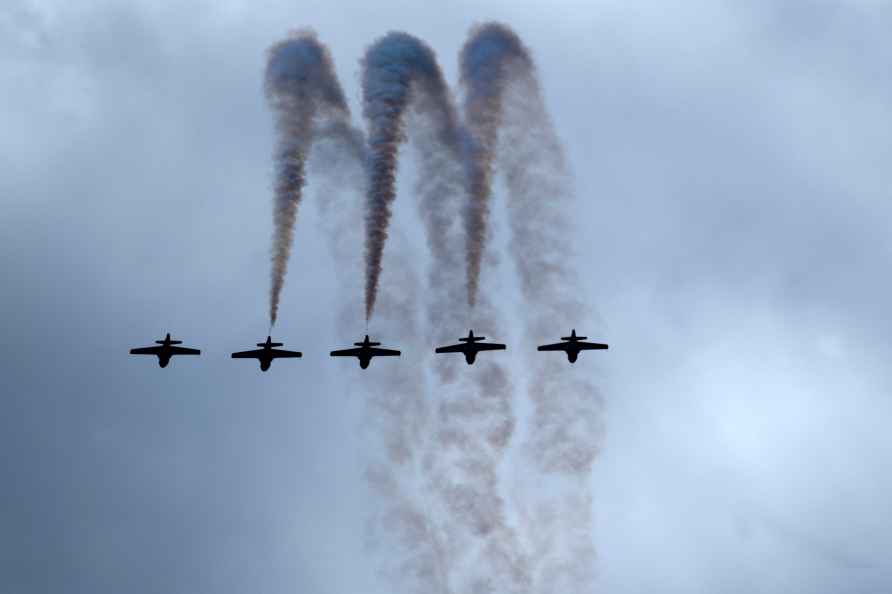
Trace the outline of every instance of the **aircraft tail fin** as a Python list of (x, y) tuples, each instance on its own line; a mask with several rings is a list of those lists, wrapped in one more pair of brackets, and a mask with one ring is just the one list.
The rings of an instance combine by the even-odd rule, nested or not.
[(283, 343), (276, 342), (272, 342), (271, 340), (271, 336), (268, 335), (268, 336), (265, 342), (261, 343), (256, 343), (256, 346), (261, 347), (276, 347), (283, 346)]
[(170, 333), (167, 333), (165, 339), (160, 341), (158, 340), (155, 341), (156, 344), (168, 344), (172, 345), (176, 344), (180, 344), (183, 342), (181, 341), (175, 340), (171, 340), (170, 337)]
[(561, 337), (561, 340), (566, 341), (570, 341), (585, 340), (589, 337), (585, 336), (577, 336), (576, 333), (575, 329), (573, 329), (570, 336)]
[(485, 340), (486, 336), (475, 336), (472, 329), (467, 337), (464, 337), (457, 339), (461, 342), (471, 343), (480, 341)]

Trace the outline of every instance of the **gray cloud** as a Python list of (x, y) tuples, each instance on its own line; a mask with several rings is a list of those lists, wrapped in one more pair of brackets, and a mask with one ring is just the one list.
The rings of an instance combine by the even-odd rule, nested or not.
[[(273, 126), (262, 95), (263, 51), (292, 27), (312, 24), (327, 41), (355, 113), (358, 102), (358, 62), (367, 43), (390, 29), (405, 29), (435, 47), (449, 81), (457, 81), (457, 50), (480, 9), (455, 3), (433, 20), (427, 7), (316, 7), (310, 24), (303, 9), (286, 3), (268, 10), (96, 5), (85, 10), (22, 4), (2, 8), (0, 180), (4, 321), (0, 520), (0, 582), (6, 591), (67, 592), (388, 591), (360, 542), (363, 523), (376, 512), (376, 500), (363, 481), (357, 434), (365, 404), (322, 353), (342, 340), (332, 298), (339, 290), (316, 200), (307, 202), (298, 252), (315, 255), (283, 303), (282, 336), (307, 356), (266, 374), (231, 364), (225, 353), (257, 341), (265, 326)], [(886, 80), (888, 8), (871, 4), (728, 8), (701, 3), (674, 10), (615, 3), (593, 9), (570, 3), (545, 15), (534, 3), (486, 10), (516, 28), (535, 56), (547, 105), (575, 178), (572, 239), (587, 299), (604, 321), (598, 331), (612, 350), (573, 369), (605, 380), (606, 432), (593, 480), (597, 586), (606, 591), (875, 592), (889, 590), (890, 442), (884, 419), (889, 418), (888, 232), (889, 85)], [(176, 361), (164, 372), (124, 352), (169, 330), (206, 351), (197, 361)], [(509, 447), (501, 471), (521, 490), (530, 488), (521, 459)], [(526, 348), (513, 306), (505, 306), (510, 360)], [(505, 245), (504, 190), (496, 183), (493, 246)], [(506, 259), (492, 291), (517, 295)], [(529, 404), (518, 403), (518, 440), (528, 434)]]

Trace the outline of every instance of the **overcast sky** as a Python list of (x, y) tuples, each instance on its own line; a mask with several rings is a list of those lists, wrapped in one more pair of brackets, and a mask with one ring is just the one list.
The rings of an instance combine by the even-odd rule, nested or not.
[[(575, 176), (574, 238), (585, 297), (600, 322), (579, 332), (610, 343), (610, 351), (582, 356), (572, 372), (592, 374), (603, 392), (605, 436), (593, 473), (597, 592), (879, 592), (892, 590), (892, 432), (892, 341), (890, 258), (892, 123), (891, 43), (892, 7), (886, 2), (690, 2), (675, 8), (648, 2), (329, 2), (77, 3), (10, 0), (0, 6), (0, 294), (5, 338), (0, 346), (0, 590), (11, 594), (56, 593), (392, 592), (369, 552), (364, 528), (374, 503), (363, 480), (364, 456), (359, 427), (367, 417), (358, 376), (324, 354), (362, 336), (342, 334), (332, 303), (342, 301), (313, 199), (303, 204), (276, 337), (305, 353), (303, 360), (276, 363), (268, 374), (227, 356), (265, 337), (269, 275), (273, 129), (261, 86), (266, 49), (293, 28), (313, 27), (329, 48), (359, 124), (359, 61), (368, 45), (390, 30), (404, 30), (429, 42), (454, 86), (458, 52), (473, 23), (496, 18), (516, 29), (538, 64), (547, 105)], [(126, 355), (169, 331), (203, 354), (161, 370), (151, 359)], [(496, 195), (495, 245), (505, 245), (508, 224)], [(398, 221), (416, 221), (414, 203), (398, 196)], [(508, 258), (500, 259), (507, 294), (513, 290)], [(500, 335), (520, 340), (520, 331), (509, 326)]]

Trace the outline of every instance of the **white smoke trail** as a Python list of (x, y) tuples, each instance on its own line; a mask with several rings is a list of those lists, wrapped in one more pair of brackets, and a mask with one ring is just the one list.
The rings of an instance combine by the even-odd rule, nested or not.
[[(383, 570), (406, 592), (524, 594), (589, 592), (593, 586), (594, 551), (592, 543), (591, 470), (601, 438), (601, 400), (594, 384), (560, 359), (538, 356), (532, 347), (525, 363), (530, 375), (528, 390), (533, 409), (521, 456), (529, 490), (504, 499), (504, 464), (517, 424), (514, 380), (497, 353), (486, 353), (468, 367), (459, 356), (433, 355), (433, 345), (453, 341), (470, 326), (479, 334), (497, 333), (506, 323), (484, 289), (475, 294), (476, 307), (468, 308), (468, 245), (477, 260), (487, 233), (485, 211), (468, 221), (467, 190), (488, 201), (493, 158), (507, 179), (512, 258), (519, 272), (525, 307), (526, 343), (535, 344), (590, 321), (579, 297), (577, 279), (569, 259), (569, 185), (560, 147), (545, 111), (530, 60), (511, 60), (495, 87), (477, 87), (478, 94), (497, 87), (497, 101), (470, 102), (486, 108), (468, 123), (484, 127), (486, 154), (476, 170), (461, 158), (480, 158), (481, 152), (464, 152), (466, 138), (453, 112), (451, 99), (430, 50), (406, 34), (390, 34), (366, 59), (366, 113), (374, 139), (369, 150), (361, 133), (352, 128), (346, 106), (314, 115), (312, 128), (301, 132), (312, 139), (311, 177), (319, 180), (322, 224), (336, 267), (342, 304), (338, 324), (344, 339), (352, 341), (375, 308), (374, 338), (404, 350), (401, 360), (376, 360), (365, 372), (350, 365), (346, 374), (367, 399), (366, 430), (378, 448), (370, 448), (367, 476), (378, 503), (372, 524), (374, 537), (388, 548)], [(421, 291), (405, 235), (390, 230), (390, 249), (383, 251), (396, 190), (397, 150), (406, 125), (420, 171), (414, 193), (432, 259), (425, 290)], [(394, 95), (399, 99), (398, 113), (383, 114)], [(469, 228), (480, 241), (467, 243)], [(365, 309), (355, 298), (363, 294), (365, 280)]]
[[(544, 594), (591, 592), (594, 584), (595, 553), (593, 544), (591, 472), (601, 441), (603, 401), (595, 384), (577, 368), (569, 368), (565, 361), (541, 356), (530, 349), (527, 364), (531, 374), (529, 394), (533, 407), (533, 416), (524, 450), (532, 470), (549, 489), (537, 492), (521, 509), (533, 529), (534, 547), (534, 591)], [(512, 255), (518, 270), (525, 303), (527, 341), (539, 345), (561, 331), (574, 327), (591, 327), (592, 317), (580, 298), (581, 292), (573, 263), (569, 215), (572, 195), (563, 153), (544, 106), (532, 66), (516, 68), (505, 98), (504, 125), (499, 144), (499, 162), (507, 182)]]
[[(420, 338), (416, 322), (418, 281), (408, 260), (402, 234), (393, 233), (393, 242), (397, 248), (387, 260), (388, 267), (382, 276), (386, 282), (380, 292), (375, 326), (382, 334), (374, 337), (398, 345), (404, 351), (400, 360), (376, 359), (367, 371), (352, 366), (344, 371), (353, 384), (362, 386), (362, 397), (367, 400), (364, 428), (369, 445), (367, 479), (379, 505), (369, 527), (376, 543), (387, 546), (388, 553), (382, 557), (382, 573), (407, 592), (444, 592), (446, 562), (440, 544), (432, 530), (432, 520), (418, 496), (421, 481), (417, 470), (419, 445), (427, 416), (423, 369), (418, 359)], [(363, 267), (361, 263), (363, 206), (362, 199), (367, 181), (365, 146), (357, 141), (362, 135), (340, 122), (320, 130), (311, 162), (311, 172), (320, 182), (320, 213), (344, 299), (338, 326), (346, 340), (364, 326), (364, 311), (356, 297), (362, 294)]]
[(444, 134), (438, 123), (455, 119), (450, 113), (431, 118), (430, 114), (451, 100), (438, 97), (432, 100), (422, 92), (415, 97), (416, 115), (408, 119), (411, 143), (416, 150), (418, 171), (415, 193), (431, 256), (426, 305), (428, 328), (427, 359), (434, 364), (434, 418), (430, 420), (432, 433), (427, 444), (424, 467), (430, 508), (439, 519), (439, 531), (451, 545), (448, 551), (450, 589), (456, 591), (513, 593), (526, 591), (527, 580), (516, 536), (507, 524), (505, 504), (500, 493), (498, 470), (515, 426), (512, 404), (513, 387), (506, 369), (495, 359), (502, 353), (482, 356), (471, 368), (458, 356), (433, 355), (431, 345), (454, 341), (469, 323), (482, 333), (505, 327), (485, 295), (470, 312), (465, 300), (465, 229), (461, 220), (466, 203), (466, 165), (459, 160), (463, 153), (442, 139), (460, 138), (461, 131)]

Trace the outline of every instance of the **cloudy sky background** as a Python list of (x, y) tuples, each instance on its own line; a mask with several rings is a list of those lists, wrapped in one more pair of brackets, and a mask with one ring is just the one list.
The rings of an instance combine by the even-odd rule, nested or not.
[[(7, 592), (391, 592), (366, 550), (364, 525), (374, 504), (362, 479), (363, 397), (324, 353), (358, 337), (340, 334), (332, 303), (338, 287), (312, 195), (303, 205), (277, 334), (306, 357), (262, 373), (227, 356), (262, 339), (266, 330), (273, 132), (261, 87), (265, 49), (291, 29), (311, 25), (330, 48), (355, 114), (359, 114), (359, 61), (367, 45), (389, 30), (405, 30), (431, 43), (450, 82), (457, 81), (457, 54), (472, 23), (495, 18), (516, 28), (537, 60), (548, 107), (573, 169), (579, 271), (600, 326), (583, 332), (612, 346), (572, 368), (598, 377), (606, 403), (603, 449), (594, 473), (598, 590), (606, 592), (877, 592), (892, 589), (892, 437), (889, 433), (892, 282), (888, 281), (892, 131), (892, 87), (888, 80), (892, 7), (882, 2), (689, 3), (675, 10), (645, 2), (478, 3), (191, 3), (37, 3), (14, 0), (0, 8), (0, 260), (3, 272), (2, 414), (0, 421), (0, 590)], [(150, 360), (125, 355), (168, 331), (204, 352), (198, 360), (175, 359), (163, 372)], [(407, 226), (416, 218), (407, 183), (401, 183), (397, 218)], [(508, 227), (496, 197), (495, 244), (505, 246)], [(502, 257), (503, 292), (511, 294), (510, 260)]]

